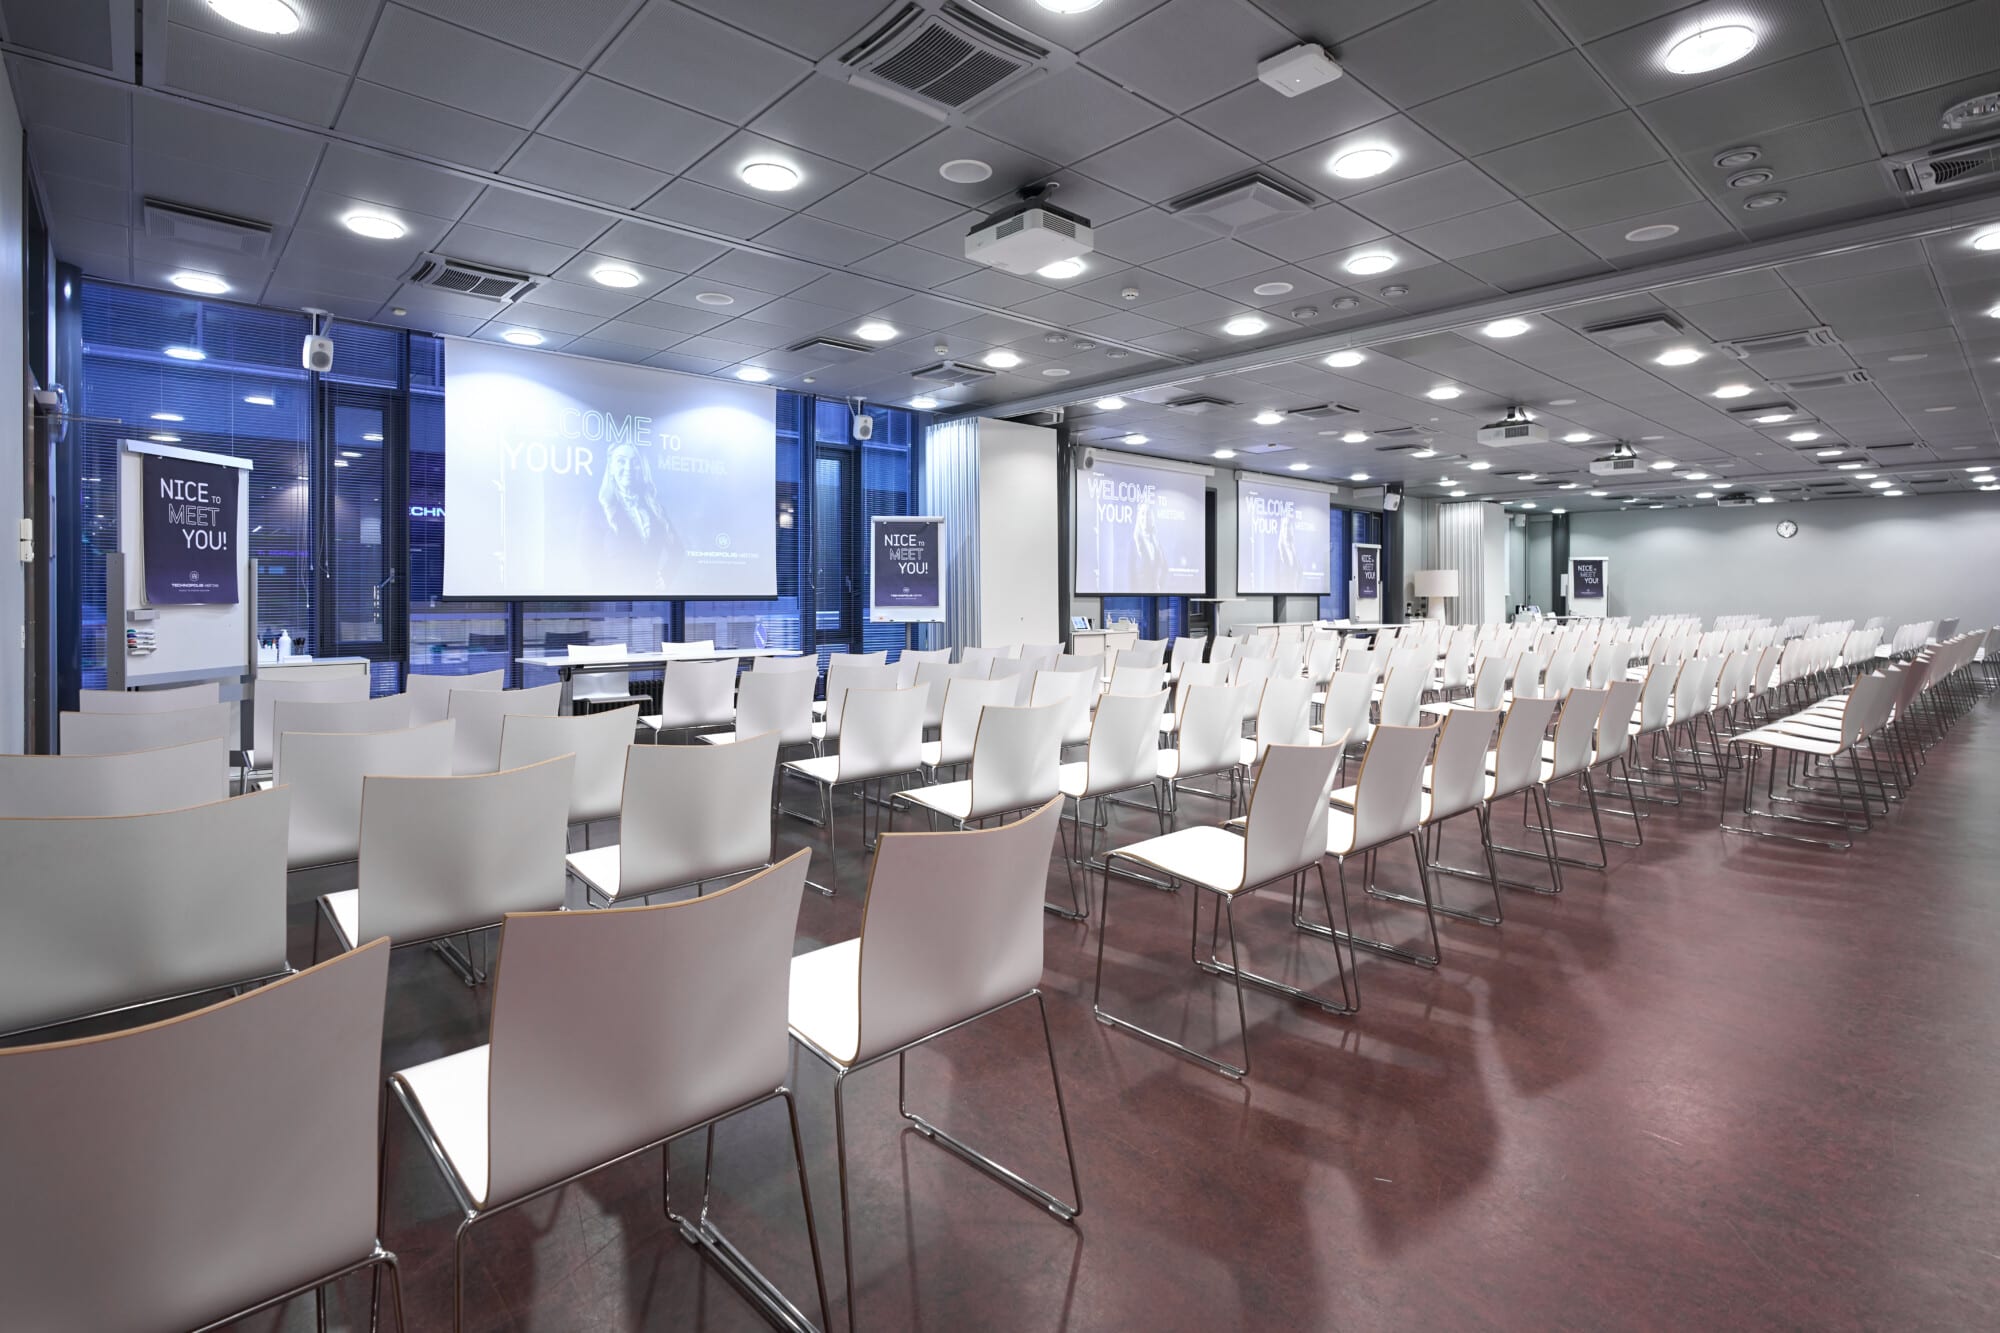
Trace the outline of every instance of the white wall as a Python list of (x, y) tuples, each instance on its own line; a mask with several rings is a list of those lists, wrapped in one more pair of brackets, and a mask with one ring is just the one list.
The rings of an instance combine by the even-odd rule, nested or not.
[(1061, 564), (1058, 521), (1059, 505), (1056, 432), (1052, 429), (983, 418), (978, 423), (979, 572), (980, 644), (991, 647), (1025, 643), (1050, 644), (1064, 641), (1059, 622), (1058, 593)]
[(0, 751), (19, 752), (23, 747), (25, 712), (25, 579), (27, 568), (15, 559), (17, 519), (25, 514), (22, 478), (26, 401), (23, 157), (22, 127), (4, 67), (0, 67), (0, 522), (6, 529), (0, 540), (0, 662)]
[[(1892, 624), (1957, 615), (1968, 628), (2000, 622), (2000, 497), (1976, 493), (1952, 496), (1879, 498), (1766, 505), (1744, 508), (1571, 514), (1571, 557), (1606, 557), (1610, 614), (1640, 617), (1657, 613), (1789, 615), (1810, 614), (1836, 619), (1886, 616)], [(1798, 536), (1782, 540), (1774, 529), (1782, 519), (1798, 523)]]

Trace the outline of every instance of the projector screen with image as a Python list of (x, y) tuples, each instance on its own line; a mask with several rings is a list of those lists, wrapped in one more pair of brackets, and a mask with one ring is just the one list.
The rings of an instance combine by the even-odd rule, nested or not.
[(776, 593), (776, 393), (764, 387), (451, 338), (445, 355), (445, 596), (493, 599), (541, 598), (616, 599), (773, 597)]
[(1326, 595), (1330, 593), (1330, 499), (1325, 491), (1262, 478), (1242, 477), (1238, 481), (1237, 548), (1237, 592), (1241, 595)]
[(1076, 471), (1076, 593), (1084, 595), (1201, 595), (1206, 583), (1204, 476), (1113, 459), (1098, 453), (1092, 466)]

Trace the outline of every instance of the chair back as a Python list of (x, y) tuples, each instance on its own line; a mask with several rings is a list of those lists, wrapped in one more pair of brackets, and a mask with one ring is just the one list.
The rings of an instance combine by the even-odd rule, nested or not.
[(612, 818), (620, 814), (625, 767), (625, 751), (632, 743), (641, 705), (636, 703), (584, 714), (546, 716), (515, 714), (503, 718), (499, 770), (513, 770), (565, 755), (575, 756), (572, 779), (567, 799), (567, 823), (586, 822)]
[(809, 744), (812, 739), (814, 677), (809, 673), (797, 671), (761, 672), (751, 671), (737, 678), (736, 729), (747, 736), (775, 732), (781, 745)]
[(1241, 729), (1249, 687), (1217, 685), (1182, 686), (1187, 701), (1181, 717), (1177, 740), (1179, 775), (1183, 777), (1226, 770), (1240, 762)]
[(1205, 641), (1201, 639), (1187, 636), (1183, 636), (1173, 639), (1169, 664), (1172, 674), (1178, 677), (1179, 672), (1187, 663), (1201, 660)]
[(0, 755), (0, 817), (112, 816), (151, 813), (224, 800), (229, 794), (229, 744), (220, 737), (134, 753), (101, 755)]
[(1260, 763), (1272, 745), (1298, 746), (1318, 744), (1311, 730), (1310, 717), (1312, 685), (1305, 677), (1295, 675), (1267, 680), (1258, 697), (1255, 725), (1254, 757)]
[(334, 702), (367, 700), (372, 692), (368, 672), (343, 670), (333, 674), (288, 678), (257, 674), (251, 703), (252, 719), (252, 749), (259, 757), (270, 754), (275, 745), (273, 710), (278, 702)]
[(1031, 707), (1059, 703), (1065, 707), (1065, 723), (1062, 733), (1062, 744), (1087, 743), (1091, 725), (1090, 705), (1095, 696), (1090, 687), (1092, 678), (1083, 673), (1052, 670), (1037, 673), (1030, 698)]
[[(578, 702), (599, 699), (616, 699), (623, 702), (629, 694), (629, 671), (605, 671), (601, 672), (575, 672), (572, 677), (572, 700)], [(627, 656), (634, 650), (623, 644), (602, 644), (572, 643), (567, 648), (567, 656), (572, 661), (582, 663), (613, 661)]]
[(1512, 673), (1512, 693), (1515, 698), (1557, 697), (1554, 691), (1544, 691), (1541, 684), (1544, 659), (1540, 649), (1527, 649), (1516, 656)]
[[(0, 897), (0, 1033), (278, 972), (285, 967), (285, 830), (291, 797), (277, 790), (161, 813), (117, 817), (0, 819), (0, 865), (5, 865), (11, 891)], [(15, 1146), (0, 1154), (0, 1174), (7, 1158), (19, 1158), (20, 1140), (5, 1140)]]
[(984, 647), (968, 646), (959, 649), (959, 665), (977, 668), (979, 674), (983, 676), (989, 673), (991, 665), (999, 656), (998, 650)]
[(240, 712), (236, 703), (221, 703), (156, 713), (137, 714), (64, 712), (59, 717), (59, 749), (63, 755), (93, 755), (126, 753), (176, 746), (199, 740), (223, 739), (232, 750), (240, 744)]
[(1429, 682), (1429, 667), (1420, 662), (1408, 662), (1391, 670), (1384, 682), (1380, 702), (1379, 717), (1382, 724), (1393, 726), (1416, 726), (1419, 720), (1422, 695)]
[(675, 660), (709, 657), (715, 653), (715, 643), (712, 638), (701, 640), (676, 642), (662, 641), (659, 650), (662, 655)]
[(1140, 639), (1134, 641), (1132, 646), (1121, 651), (1138, 655), (1128, 659), (1134, 662), (1160, 666), (1164, 664), (1168, 646), (1168, 640), (1164, 638), (1153, 640)]
[(1414, 831), (1420, 823), (1423, 771), (1437, 736), (1435, 728), (1382, 725), (1375, 728), (1364, 756), (1356, 786), (1351, 844), (1344, 851), (1350, 852), (1374, 846)]
[(1308, 744), (1280, 744), (1269, 747), (1251, 794), (1244, 830), (1244, 886), (1260, 884), (1317, 864), (1326, 853), (1328, 800), (1340, 758), (1340, 748)]
[(1497, 798), (1519, 792), (1539, 781), (1542, 769), (1542, 746), (1550, 722), (1559, 706), (1557, 700), (1517, 694), (1505, 713), (1494, 752), (1493, 796)]
[(1239, 655), (1229, 664), (1228, 682), (1233, 685), (1251, 687), (1252, 693), (1273, 676), (1274, 659), (1268, 656), (1257, 656)]
[(842, 728), (836, 782), (847, 782), (916, 771), (921, 765), (922, 730), (926, 691), (914, 688), (903, 690), (849, 690), (844, 698)]
[(981, 712), (988, 706), (1014, 706), (1020, 688), (1015, 678), (991, 679), (962, 677), (950, 681), (947, 686), (939, 730), (939, 765), (967, 762), (972, 755)]
[(1058, 798), (1062, 741), (1073, 709), (1066, 700), (1040, 706), (988, 707), (981, 711), (970, 764), (970, 819), (1029, 808)]
[(625, 899), (767, 866), (773, 859), (773, 832), (770, 818), (778, 752), (776, 732), (718, 745), (635, 745), (628, 747), (620, 828), (618, 897)]
[(1036, 660), (1023, 657), (1000, 657), (992, 663), (989, 679), (996, 682), (1007, 681), (1012, 684), (1013, 694), (1004, 701), (1009, 705), (1025, 703), (1032, 688), (1034, 674), (1041, 668)]
[(491, 1027), (485, 1205), (501, 1204), (695, 1125), (779, 1088), (789, 1067), (788, 1008), (790, 965), (809, 853), (802, 851), (762, 873), (702, 898), (611, 912), (537, 912), (510, 915), (502, 931)]
[(498, 669), (490, 671), (463, 675), (411, 672), (406, 679), (405, 691), (410, 703), (409, 726), (420, 726), (443, 720), (448, 716), (449, 695), (455, 690), (480, 690), (499, 691), (505, 688), (506, 670)]
[(1109, 681), (1108, 693), (1122, 695), (1149, 695), (1161, 691), (1163, 683), (1163, 669), (1152, 665), (1122, 665), (1115, 667)]
[(1494, 710), (1501, 706), (1510, 669), (1509, 661), (1503, 654), (1481, 656), (1472, 680), (1473, 708), (1481, 710)]
[(556, 716), (561, 700), (561, 683), (555, 682), (519, 690), (453, 690), (448, 702), (447, 717), (454, 723), (453, 772), (463, 775), (497, 771), (504, 718), (511, 715)]
[(951, 663), (920, 663), (913, 684), (926, 691), (926, 700), (924, 724), (927, 732), (941, 726), (944, 702), (951, 681), (965, 674), (965, 668)]
[(1555, 730), (1552, 765), (1546, 780), (1552, 782), (1582, 771), (1592, 760), (1592, 746), (1598, 722), (1603, 714), (1606, 691), (1574, 688), (1564, 697)]
[(1226, 662), (1240, 650), (1240, 642), (1234, 638), (1222, 637), (1214, 640), (1210, 646), (1208, 662), (1214, 664)]
[(1040, 985), (1043, 968), (1043, 901), (1062, 802), (1053, 800), (1031, 815), (993, 829), (958, 832), (882, 834), (871, 870), (860, 941), (858, 1031), (853, 1060), (866, 1060), (1016, 999)]
[(1370, 673), (1338, 672), (1328, 685), (1322, 709), (1321, 731), (1323, 743), (1330, 743), (1343, 736), (1359, 737), (1367, 726), (1369, 708), (1372, 701), (1373, 681)]
[(897, 684), (898, 671), (884, 664), (858, 664), (845, 660), (846, 654), (833, 659), (826, 673), (824, 739), (830, 743), (840, 737), (845, 696), (851, 689), (890, 690), (900, 688)]
[(1486, 798), (1486, 762), (1502, 720), (1500, 710), (1456, 709), (1447, 715), (1439, 731), (1431, 776), (1430, 822), (1436, 822), (1473, 809)]
[(786, 673), (800, 672), (809, 673), (817, 684), (818, 663), (816, 655), (811, 653), (802, 653), (784, 657), (762, 656), (751, 659), (751, 672)]
[(15, 1149), (0, 1155), (0, 1325), (19, 1330), (83, 1329), (111, 1333), (204, 1327), (369, 1257), (376, 1245), (381, 1042), (389, 949), (387, 944), (349, 954), (223, 1003), (128, 1031), (0, 1052), (0, 1140)]
[(1635, 709), (1644, 684), (1642, 680), (1625, 679), (1621, 673), (1604, 691), (1604, 699), (1594, 743), (1598, 758), (1602, 760), (1627, 751)]
[(497, 924), (508, 911), (555, 910), (563, 906), (568, 814), (576, 757), (565, 755), (490, 774), (444, 777), (368, 776), (363, 782), (356, 907), (357, 943), (385, 935), (398, 943), (413, 942)]
[(162, 712), (221, 703), (219, 682), (206, 682), (181, 686), (137, 691), (85, 689), (78, 690), (78, 711), (122, 714)]
[(1311, 641), (1305, 664), (1306, 674), (1315, 687), (1323, 689), (1337, 671), (1341, 642), (1338, 633), (1322, 632), (1315, 634)]
[(449, 720), (418, 728), (378, 733), (286, 733), (281, 744), (286, 787), (291, 793), (287, 862), (293, 868), (352, 860), (358, 855), (363, 777), (370, 775), (438, 777), (452, 774), (454, 722)]
[(273, 704), (271, 724), (273, 776), (282, 781), (275, 767), (275, 756), (283, 751), (282, 738), (287, 732), (353, 733), (401, 730), (411, 726), (411, 704), (407, 695), (390, 695), (349, 701), (303, 701), (281, 700)]
[(1062, 644), (1054, 645), (1023, 645), (1018, 656), (1029, 674), (1054, 668), (1056, 661), (1062, 654)]
[(1639, 696), (1635, 736), (1647, 736), (1658, 732), (1667, 725), (1669, 707), (1673, 698), (1675, 681), (1681, 667), (1659, 663), (1648, 667)]
[(734, 720), (737, 661), (733, 658), (668, 662), (662, 671), (660, 730), (727, 725)]
[(1086, 759), (1085, 795), (1095, 795), (1149, 785), (1157, 779), (1159, 744), (1158, 722), (1167, 701), (1164, 689), (1148, 695), (1110, 693), (1099, 702), (1092, 724)]

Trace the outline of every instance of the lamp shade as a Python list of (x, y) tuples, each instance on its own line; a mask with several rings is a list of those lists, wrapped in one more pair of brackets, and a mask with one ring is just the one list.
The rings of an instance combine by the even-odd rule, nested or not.
[(1415, 591), (1418, 596), (1429, 597), (1454, 597), (1459, 595), (1459, 572), (1455, 569), (1418, 570), (1414, 575)]

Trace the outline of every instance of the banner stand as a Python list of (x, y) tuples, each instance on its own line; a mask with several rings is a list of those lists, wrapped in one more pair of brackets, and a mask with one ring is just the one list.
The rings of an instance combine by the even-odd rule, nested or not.
[(869, 554), (869, 619), (871, 623), (943, 623), (946, 619), (947, 590), (944, 576), (945, 520), (940, 516), (871, 516), (870, 521)]
[(1349, 607), (1349, 619), (1362, 624), (1383, 624), (1381, 548), (1380, 544), (1354, 543), (1352, 549)]
[(1570, 613), (1576, 617), (1601, 618), (1608, 614), (1608, 559), (1601, 557), (1572, 557), (1568, 563), (1568, 571), (1564, 578), (1564, 590)]

